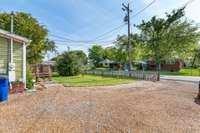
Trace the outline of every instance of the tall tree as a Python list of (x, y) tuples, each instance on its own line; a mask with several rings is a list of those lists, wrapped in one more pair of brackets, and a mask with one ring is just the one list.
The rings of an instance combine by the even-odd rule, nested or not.
[(192, 66), (196, 65), (194, 64), (198, 62), (200, 65), (200, 47), (196, 48), (194, 51), (194, 55), (192, 63)]
[[(15, 15), (14, 20), (14, 33), (28, 38), (33, 41), (31, 43), (28, 47), (27, 50), (27, 60), (29, 64), (37, 63), (41, 62), (45, 55), (47, 51), (55, 51), (56, 47), (54, 42), (49, 40), (47, 37), (48, 33), (48, 31), (45, 27), (45, 26), (39, 24), (39, 23), (36, 19), (31, 16), (31, 14), (21, 12), (17, 12)], [(8, 13), (0, 13), (0, 28), (4, 29), (5, 30), (10, 31), (10, 14)]]
[(160, 70), (160, 65), (162, 61), (175, 56), (180, 56), (182, 52), (187, 52), (187, 51), (191, 46), (195, 44), (196, 45), (199, 39), (199, 34), (197, 31), (197, 27), (191, 25), (191, 24), (192, 23), (182, 19), (185, 14), (184, 13), (184, 8), (182, 8), (177, 10), (173, 10), (171, 14), (166, 14), (166, 19), (162, 18), (152, 17), (151, 20), (146, 22), (144, 20), (138, 27), (141, 31), (141, 35), (144, 42), (144, 47), (149, 50), (149, 54), (152, 60), (156, 62), (158, 70)]
[[(118, 36), (115, 43), (116, 45), (117, 52), (116, 59), (117, 60), (119, 61), (117, 62), (126, 63), (128, 62), (128, 37), (125, 35), (121, 35), (123, 36)], [(138, 52), (138, 49), (141, 42), (142, 44), (139, 34), (131, 34), (130, 36), (130, 40), (132, 47), (132, 61), (133, 61), (137, 58), (139, 50)]]
[(57, 62), (57, 66), (58, 72), (61, 76), (71, 76), (79, 74), (79, 71), (80, 73), (82, 67), (87, 64), (87, 58), (86, 54), (82, 51), (80, 50), (76, 50), (78, 51), (71, 51), (62, 53), (64, 54), (58, 55), (58, 56), (53, 58), (52, 60), (56, 61)]
[(114, 61), (118, 62), (117, 61), (117, 59), (116, 59), (118, 52), (117, 53), (117, 48), (113, 47), (108, 47), (104, 49), (104, 59), (108, 59)]
[(97, 67), (98, 67), (100, 62), (104, 59), (104, 49), (99, 45), (93, 45), (95, 46), (91, 46), (93, 47), (89, 49), (89, 58), (93, 64)]
[(82, 66), (87, 64), (88, 60), (87, 62), (88, 58), (87, 60), (87, 55), (81, 50), (78, 50), (74, 51), (70, 51), (69, 54), (71, 54), (75, 57), (74, 60), (76, 60), (77, 63), (79, 67), (83, 67)]

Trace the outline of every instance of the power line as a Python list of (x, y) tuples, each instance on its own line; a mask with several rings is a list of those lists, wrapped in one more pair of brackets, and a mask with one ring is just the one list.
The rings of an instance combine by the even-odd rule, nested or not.
[[(111, 30), (104, 33), (98, 36), (91, 40), (75, 40), (64, 37), (58, 36), (59, 35), (49, 34), (52, 36), (60, 39), (69, 41), (79, 43), (90, 43), (100, 40), (102, 40), (102, 36), (103, 37), (119, 29), (120, 29), (126, 25), (127, 24), (123, 24), (121, 25), (120, 25), (112, 29)], [(132, 16), (133, 17), (135, 17), (140, 14), (156, 2), (156, 0), (154, 0), (146, 6), (141, 10), (137, 12), (137, 13)], [(131, 3), (134, 1), (129, 2)]]
[(50, 34), (50, 36), (55, 37), (60, 39), (65, 40), (72, 42), (83, 43), (81, 42), (86, 43), (91, 43), (99, 40), (103, 40), (99, 38), (101, 38), (108, 34), (109, 34), (115, 31), (120, 29), (126, 25), (127, 24), (123, 24), (121, 25), (116, 27), (111, 30), (100, 35), (91, 40), (75, 40), (64, 37), (58, 36), (59, 35)]
[[(73, 45), (70, 47), (74, 46), (78, 47), (76, 46), (82, 46), (85, 45), (89, 47), (93, 45), (94, 44), (88, 43), (78, 43), (80, 44), (69, 42), (71, 43), (56, 43), (56, 45), (59, 45), (62, 46), (60, 45), (65, 46)], [(101, 42), (104, 43), (100, 45), (105, 46), (106, 46), (114, 43), (115, 41), (116, 40), (112, 40), (107, 42)], [(84, 45), (80, 45), (81, 44), (82, 44)], [(85, 47), (86, 46), (84, 46), (84, 47)]]
[(105, 43), (110, 43), (116, 41), (114, 40), (107, 40), (96, 42), (73, 42), (65, 40), (52, 40), (52, 41), (64, 43), (68, 43), (77, 45), (82, 44), (92, 44)]
[(122, 7), (123, 5), (122, 9), (125, 13), (126, 11), (126, 15), (124, 19), (124, 22), (127, 22), (128, 26), (128, 65), (129, 63), (128, 67), (129, 73), (132, 69), (132, 57), (131, 59), (132, 54), (131, 56), (132, 52), (131, 54), (132, 49), (130, 39), (130, 26), (131, 28), (130, 24), (131, 26), (130, 22), (131, 24), (130, 19), (130, 13), (133, 11), (130, 9), (130, 5), (129, 2), (126, 6), (123, 2)]
[[(95, 39), (91, 40), (73, 40), (68, 38), (62, 37), (55, 35), (51, 34), (52, 36), (62, 39), (74, 42), (84, 42), (88, 43), (91, 42), (96, 41), (108, 34), (112, 33), (112, 32), (117, 30), (125, 26), (127, 24), (123, 24), (121, 25), (120, 25), (107, 32), (104, 33), (96, 37)], [(137, 13), (132, 16), (133, 17), (135, 17), (140, 14), (156, 2), (156, 0), (154, 0), (146, 6), (141, 10), (137, 12)], [(131, 3), (133, 2), (132, 0)]]
[[(120, 29), (126, 25), (127, 24), (123, 24), (121, 25), (120, 25), (112, 29), (111, 30), (104, 33), (98, 36), (91, 40), (75, 40), (64, 37), (58, 36), (59, 35), (49, 34), (53, 37), (55, 37), (60, 39), (70, 41), (68, 42), (79, 43), (94, 43), (95, 41), (102, 40), (102, 36), (103, 37), (119, 29)], [(132, 16), (133, 17), (135, 17), (140, 14), (156, 2), (156, 0), (154, 0), (146, 6), (141, 10), (137, 12), (137, 13)], [(131, 3), (134, 1), (129, 2)]]
[(104, 33), (101, 35), (96, 37), (94, 40), (98, 40), (97, 39), (102, 37), (108, 34), (112, 33), (112, 32), (117, 30), (120, 29), (126, 25), (127, 24), (123, 24), (109, 31)]
[[(91, 43), (95, 43), (97, 44), (96, 40), (97, 41), (101, 41), (100, 40), (104, 41), (102, 40), (106, 37), (103, 36), (109, 35), (110, 33), (114, 33), (113, 32), (118, 30), (119, 29), (123, 28), (126, 24), (121, 24), (123, 25), (120, 25), (112, 29), (111, 30), (104, 33), (91, 40), (75, 40), (64, 37), (63, 37), (56, 35), (51, 34), (51, 36), (53, 36), (62, 40), (56, 40), (54, 41), (61, 42), (66, 42), (72, 44), (90, 44), (91, 46)], [(157, 1), (155, 0), (154, 0), (142, 9), (132, 16), (133, 17), (135, 17), (143, 12), (151, 6)], [(190, 1), (186, 2), (185, 7), (186, 7), (190, 4), (196, 0), (188, 0)], [(100, 43), (112, 43), (117, 40), (110, 40), (112, 41), (99, 42)], [(60, 45), (67, 45), (65, 44), (57, 44)], [(101, 37), (105, 37), (103, 38)]]
[(157, 0), (154, 0), (151, 2), (146, 6), (142, 9), (132, 16), (132, 17), (136, 17), (137, 16), (143, 12), (155, 3)]

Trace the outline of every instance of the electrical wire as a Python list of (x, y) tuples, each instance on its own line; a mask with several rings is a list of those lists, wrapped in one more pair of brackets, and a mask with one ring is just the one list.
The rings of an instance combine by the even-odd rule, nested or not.
[(88, 42), (90, 43), (84, 42), (73, 42), (65, 40), (56, 40), (52, 39), (52, 41), (57, 42), (66, 43), (70, 44), (68, 43), (73, 44), (78, 44), (76, 45), (83, 44), (92, 44), (105, 43), (110, 43), (116, 41), (114, 40), (105, 40), (97, 42)]
[(111, 30), (100, 35), (91, 40), (73, 40), (65, 37), (57, 36), (59, 35), (50, 34), (50, 36), (63, 40), (78, 43), (91, 43), (99, 40), (103, 40), (101, 38), (108, 34), (109, 34), (120, 29), (126, 25), (127, 24), (123, 24), (121, 25), (116, 27)]
[(136, 17), (137, 16), (143, 12), (155, 3), (157, 0), (153, 0), (153, 1), (149, 3), (149, 4), (139, 11), (132, 16), (132, 18)]
[[(64, 40), (70, 41), (76, 43), (92, 43), (99, 40), (102, 40), (102, 36), (103, 37), (110, 34), (111, 33), (119, 29), (120, 29), (126, 25), (127, 24), (124, 24), (120, 25), (112, 29), (111, 30), (104, 33), (98, 36), (91, 40), (73, 40), (65, 37), (57, 36), (59, 35), (50, 34), (50, 36), (58, 38)], [(155, 0), (154, 0), (146, 6), (141, 10), (137, 12), (137, 13), (132, 16), (132, 17), (136, 17), (137, 16), (143, 12), (157, 1)], [(129, 2), (131, 3), (134, 1)]]
[[(87, 47), (89, 47), (95, 44), (90, 43), (82, 43), (77, 44), (79, 43), (75, 43), (69, 42), (71, 43), (56, 43), (56, 45), (65, 46), (69, 46), (70, 45), (78, 47), (76, 46), (82, 46), (85, 44), (86, 45), (87, 44)], [(107, 46), (114, 43), (116, 40), (110, 40), (112, 41), (102, 42), (101, 45), (103, 46)], [(81, 44), (83, 45), (80, 45)], [(84, 46), (84, 47), (85, 47), (85, 46)]]
[(98, 40), (97, 39), (102, 37), (108, 34), (112, 33), (112, 32), (117, 30), (120, 29), (126, 25), (127, 24), (123, 24), (109, 31), (104, 33), (101, 35), (96, 37), (94, 40)]

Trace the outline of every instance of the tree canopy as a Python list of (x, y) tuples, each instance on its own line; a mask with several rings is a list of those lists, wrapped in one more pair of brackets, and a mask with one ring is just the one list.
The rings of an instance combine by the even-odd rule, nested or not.
[[(36, 20), (38, 19), (33, 18), (31, 14), (20, 12), (16, 12), (14, 18), (14, 33), (28, 38), (33, 41), (31, 43), (27, 48), (27, 59), (28, 63), (32, 64), (41, 62), (45, 55), (47, 51), (55, 51), (56, 47), (54, 41), (52, 41), (47, 38), (48, 32), (48, 30), (42, 25)], [(10, 22), (11, 24), (10, 18), (10, 14), (6, 13), (0, 13), (0, 28), (1, 28), (5, 30), (10, 31)]]
[(144, 43), (143, 43), (144, 48), (146, 48), (149, 52), (149, 58), (150, 58), (158, 64), (159, 64), (164, 60), (166, 60), (170, 58), (181, 58), (185, 53), (186, 55), (190, 49), (196, 46), (199, 40), (200, 33), (199, 35), (198, 28), (194, 25), (191, 24), (193, 23), (183, 19), (184, 15), (184, 8), (182, 8), (177, 10), (173, 10), (171, 14), (166, 14), (166, 18), (162, 18), (152, 17), (151, 20), (147, 21), (148, 22), (143, 21), (138, 27), (141, 31), (141, 37)]
[[(126, 35), (121, 35), (123, 36), (118, 36), (115, 42), (115, 46), (117, 50), (116, 60), (118, 60), (118, 62), (123, 63), (129, 62), (128, 61), (128, 36)], [(140, 37), (140, 35), (138, 34), (131, 34), (130, 36), (130, 40), (132, 49), (131, 54), (132, 52), (132, 58), (133, 60), (137, 60), (138, 56), (140, 56), (139, 53), (141, 49), (139, 49), (140, 44), (142, 43)]]
[[(159, 67), (162, 62), (175, 60), (179, 59), (180, 60), (188, 60), (194, 58), (193, 62), (197, 62), (199, 57), (198, 54), (199, 51), (198, 44), (200, 40), (200, 33), (197, 27), (193, 21), (188, 21), (185, 17), (185, 11), (184, 13), (185, 7), (175, 10), (170, 13), (166, 13), (166, 16), (163, 18), (159, 18), (154, 16), (148, 21), (141, 21), (143, 22), (136, 27), (141, 31), (136, 34), (130, 34), (130, 38), (132, 49), (131, 54), (132, 52), (132, 61), (145, 61), (150, 60), (155, 62)], [(119, 35), (114, 43), (116, 46), (106, 48), (104, 49), (100, 46), (94, 45), (89, 51), (89, 56), (93, 63), (97, 65), (102, 59), (109, 59), (114, 61), (120, 63), (124, 64), (128, 62), (128, 35)]]
[(57, 64), (58, 73), (62, 76), (73, 76), (79, 74), (80, 71), (82, 66), (87, 64), (87, 58), (86, 54), (82, 51), (68, 51), (70, 52), (65, 52), (62, 54), (58, 56), (56, 56), (58, 57), (53, 59), (56, 60)]
[(89, 57), (90, 61), (95, 65), (93, 66), (97, 66), (95, 67), (99, 66), (99, 64), (104, 58), (104, 49), (99, 45), (93, 45), (95, 46), (91, 46), (93, 47), (89, 49)]

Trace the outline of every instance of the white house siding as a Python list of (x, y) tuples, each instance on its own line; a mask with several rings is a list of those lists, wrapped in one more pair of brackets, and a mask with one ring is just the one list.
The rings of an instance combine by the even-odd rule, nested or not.
[[(29, 43), (30, 45), (31, 40), (28, 39), (23, 37), (9, 32), (4, 30), (0, 29), (0, 77), (6, 77), (8, 78), (10, 82), (15, 81), (23, 81), (25, 84), (26, 82), (26, 47)], [(15, 66), (15, 67), (12, 66), (16, 65)], [(9, 66), (10, 63), (10, 68)]]
[(0, 75), (7, 75), (8, 73), (8, 69), (9, 55), (9, 40), (2, 37), (0, 37)]
[(15, 65), (15, 72), (16, 80), (18, 81), (22, 81), (23, 77), (23, 45), (24, 44), (20, 43), (14, 41), (13, 50), (13, 61)]

